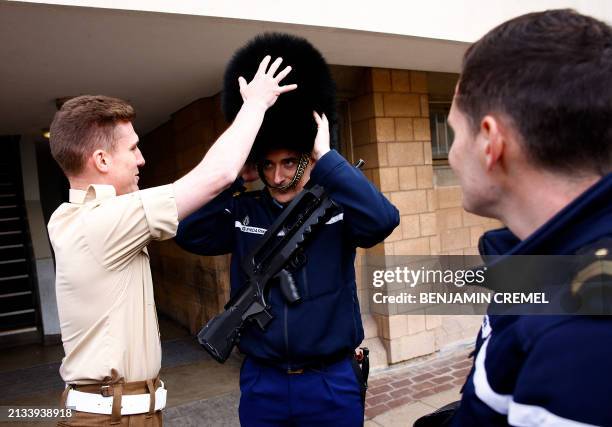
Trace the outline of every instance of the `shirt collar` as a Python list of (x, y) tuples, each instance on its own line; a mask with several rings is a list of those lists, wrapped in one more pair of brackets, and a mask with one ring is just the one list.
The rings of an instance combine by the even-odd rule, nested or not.
[(485, 251), (484, 255), (499, 255), (570, 254), (574, 253), (580, 248), (599, 239), (612, 235), (612, 208), (609, 201), (612, 196), (612, 172), (589, 188), (523, 241), (517, 238), (506, 228), (487, 232), (482, 236), (480, 246)]
[(69, 199), (70, 203), (81, 204), (94, 200), (101, 200), (116, 196), (116, 192), (114, 186), (110, 185), (105, 185), (91, 184), (85, 192), (85, 190), (71, 189), (69, 191)]

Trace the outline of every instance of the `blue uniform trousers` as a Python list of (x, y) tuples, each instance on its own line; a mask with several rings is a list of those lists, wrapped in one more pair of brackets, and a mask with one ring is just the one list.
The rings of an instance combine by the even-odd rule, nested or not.
[(355, 427), (363, 425), (364, 409), (361, 399), (360, 387), (349, 358), (320, 369), (306, 369), (300, 374), (290, 374), (278, 368), (261, 364), (247, 357), (241, 369), (240, 382), (241, 395), (239, 411), (240, 420), (242, 427), (269, 427), (273, 426), (300, 427), (314, 426)]

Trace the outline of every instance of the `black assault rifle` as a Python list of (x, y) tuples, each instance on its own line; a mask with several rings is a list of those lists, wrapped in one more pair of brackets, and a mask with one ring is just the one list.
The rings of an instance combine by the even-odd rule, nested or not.
[[(266, 290), (272, 279), (279, 279), (281, 292), (288, 303), (293, 304), (301, 299), (290, 272), (286, 269), (291, 263), (295, 263), (305, 244), (316, 229), (329, 220), (332, 215), (337, 209), (337, 205), (331, 200), (323, 187), (319, 185), (307, 186), (290, 204), (266, 232), (262, 239), (249, 256), (245, 258), (241, 266), (247, 277), (247, 284), (236, 293), (225, 306), (225, 311), (211, 319), (198, 334), (198, 341), (213, 358), (222, 364), (226, 361), (237, 342), (246, 321), (254, 321), (263, 331), (273, 318), (265, 298)], [(360, 160), (355, 167), (361, 167), (364, 161)]]

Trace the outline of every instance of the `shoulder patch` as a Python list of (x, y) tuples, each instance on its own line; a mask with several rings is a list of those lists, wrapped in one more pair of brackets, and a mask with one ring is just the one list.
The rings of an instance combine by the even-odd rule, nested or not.
[(241, 231), (246, 233), (253, 234), (264, 235), (267, 230), (263, 228), (248, 226), (241, 223), (239, 221), (235, 221), (235, 228), (237, 228)]
[(612, 280), (612, 259), (607, 258), (609, 254), (609, 250), (605, 248), (597, 249), (594, 254), (597, 258), (585, 267), (578, 271), (571, 283), (571, 291), (572, 295), (576, 295), (581, 292), (581, 291), (587, 282), (597, 281), (601, 284), (608, 283)]
[(577, 270), (569, 285), (569, 292), (562, 298), (562, 304), (568, 312), (576, 314), (591, 314), (608, 315), (612, 314), (612, 251), (606, 247), (601, 247), (592, 249), (581, 255), (585, 258)]

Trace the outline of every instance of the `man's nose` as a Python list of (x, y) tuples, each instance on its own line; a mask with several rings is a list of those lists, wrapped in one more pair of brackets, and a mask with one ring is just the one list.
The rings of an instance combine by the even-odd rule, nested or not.
[(137, 165), (139, 168), (144, 166), (145, 164), (145, 160), (140, 150), (138, 150), (138, 154)]
[(276, 186), (281, 185), (284, 181), (285, 178), (279, 166), (275, 168), (274, 177), (274, 183)]

